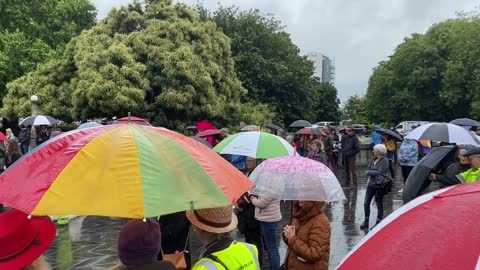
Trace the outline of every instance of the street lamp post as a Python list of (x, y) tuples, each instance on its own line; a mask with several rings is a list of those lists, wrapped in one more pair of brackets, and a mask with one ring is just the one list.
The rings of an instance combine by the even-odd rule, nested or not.
[[(33, 95), (30, 97), (31, 103), (31, 115), (34, 116), (38, 115), (38, 105), (39, 99), (37, 95)], [(31, 129), (31, 133), (29, 147), (29, 151), (30, 151), (36, 147), (36, 130), (34, 126), (32, 125)]]

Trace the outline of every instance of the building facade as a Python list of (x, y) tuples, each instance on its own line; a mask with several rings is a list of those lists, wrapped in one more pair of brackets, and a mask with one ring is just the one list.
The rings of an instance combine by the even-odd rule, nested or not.
[(314, 62), (315, 70), (315, 76), (319, 78), (322, 83), (327, 83), (334, 84), (335, 72), (335, 70), (334, 61), (325, 55), (324, 55), (320, 53), (311, 53), (307, 55), (308, 59)]

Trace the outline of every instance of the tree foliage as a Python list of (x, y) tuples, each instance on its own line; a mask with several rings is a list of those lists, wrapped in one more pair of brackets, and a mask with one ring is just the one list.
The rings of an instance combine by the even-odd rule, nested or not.
[(385, 122), (399, 122), (403, 120), (421, 120), (448, 121), (454, 118), (465, 117), (480, 118), (480, 45), (480, 17), (474, 14), (470, 14), (457, 17), (432, 26), (425, 34), (414, 34), (397, 47), (394, 54), (388, 60), (379, 64), (370, 78), (367, 94), (367, 109), (370, 120)]
[(41, 110), (51, 115), (64, 118), (82, 119), (115, 115), (122, 116), (130, 112), (147, 118), (156, 124), (172, 128), (180, 128), (198, 120), (209, 119), (215, 123), (223, 125), (242, 117), (254, 119), (258, 122), (271, 120), (272, 115), (268, 113), (268, 106), (253, 102), (242, 104), (239, 100), (247, 93), (235, 75), (234, 61), (231, 55), (230, 40), (211, 22), (202, 21), (196, 12), (183, 4), (172, 5), (169, 1), (150, 1), (143, 5), (137, 2), (121, 8), (112, 10), (107, 17), (92, 29), (84, 31), (68, 44), (63, 57), (41, 66), (34, 71), (8, 85), (8, 94), (4, 100), (4, 114), (8, 117), (17, 117), (27, 114), (28, 98), (34, 89), (42, 101)]
[(0, 0), (0, 97), (4, 97), (6, 84), (11, 81), (36, 68), (37, 64), (42, 63), (47, 60), (61, 55), (64, 49), (65, 44), (69, 42), (71, 38), (79, 34), (84, 29), (90, 28), (95, 24), (96, 8), (89, 0), (38, 0), (34, 1), (16, 0)]
[(259, 102), (271, 105), (277, 116), (274, 121), (283, 124), (290, 124), (293, 120), (306, 119), (313, 121), (320, 119), (337, 120), (339, 115), (337, 93), (334, 86), (321, 84), (318, 79), (313, 77), (314, 70), (313, 63), (300, 54), (298, 47), (291, 40), (289, 34), (285, 32), (279, 22), (272, 18), (265, 16), (257, 10), (240, 11), (237, 7), (222, 7), (211, 13), (199, 4), (196, 8), (204, 19), (214, 21), (231, 40), (233, 57), (235, 61), (235, 70), (244, 87), (248, 90), (248, 94), (242, 98), (244, 102)]
[(345, 120), (351, 120), (356, 123), (368, 123), (366, 105), (366, 98), (363, 96), (354, 95), (354, 96), (349, 97), (345, 103), (344, 107), (342, 111), (342, 118)]

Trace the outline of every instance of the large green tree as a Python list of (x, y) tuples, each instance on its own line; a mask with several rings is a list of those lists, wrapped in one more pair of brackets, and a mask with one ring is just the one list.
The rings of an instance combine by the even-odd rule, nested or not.
[(33, 1), (19, 0), (0, 0), (0, 97), (4, 97), (6, 84), (11, 81), (36, 68), (37, 64), (42, 63), (49, 59), (62, 55), (65, 45), (73, 37), (79, 34), (84, 29), (90, 28), (95, 24), (96, 12), (95, 6), (88, 0), (37, 0)]
[(362, 96), (355, 95), (348, 98), (342, 110), (342, 116), (344, 120), (351, 120), (355, 123), (368, 123), (366, 109), (366, 97)]
[(370, 120), (384, 122), (398, 122), (404, 120), (425, 120), (448, 121), (454, 118), (465, 117), (480, 118), (480, 17), (474, 13), (457, 17), (432, 26), (425, 34), (414, 34), (397, 47), (394, 54), (388, 60), (379, 64), (370, 78), (367, 94), (367, 109)]
[(256, 10), (241, 11), (235, 7), (222, 7), (211, 13), (202, 6), (198, 4), (197, 9), (204, 19), (214, 21), (231, 40), (233, 57), (235, 61), (235, 70), (244, 87), (248, 90), (248, 94), (242, 98), (245, 102), (259, 102), (271, 105), (277, 114), (276, 122), (287, 125), (298, 119), (306, 119), (312, 121), (321, 119), (338, 120), (338, 102), (336, 89), (332, 85), (322, 84), (317, 79), (313, 77), (314, 71), (313, 63), (300, 54), (298, 47), (291, 40), (289, 34), (284, 31), (279, 21), (267, 16)]
[(120, 9), (113, 9), (106, 18), (93, 28), (85, 31), (69, 43), (62, 58), (43, 65), (34, 71), (8, 85), (8, 94), (4, 100), (4, 114), (8, 117), (18, 117), (27, 113), (28, 99), (34, 88), (42, 100), (41, 110), (56, 117), (81, 119), (104, 116), (125, 115), (129, 112), (148, 118), (156, 124), (172, 128), (180, 128), (198, 120), (209, 119), (221, 126), (243, 118), (264, 122), (272, 120), (268, 106), (256, 103), (241, 104), (240, 99), (246, 92), (235, 74), (229, 39), (211, 22), (201, 21), (195, 11), (183, 4), (172, 5), (169, 1), (162, 1), (149, 1), (144, 4), (136, 2)]

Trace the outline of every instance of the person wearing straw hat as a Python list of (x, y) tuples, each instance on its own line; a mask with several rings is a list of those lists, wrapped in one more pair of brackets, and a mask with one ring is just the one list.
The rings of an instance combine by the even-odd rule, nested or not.
[(21, 269), (28, 270), (46, 270), (51, 269), (42, 255), (48, 248), (54, 240), (56, 232), (55, 224), (48, 217), (30, 217), (26, 214), (17, 210), (11, 210), (1, 214), (0, 215), (0, 269), (13, 270)]
[(231, 206), (226, 207), (202, 209), (187, 212), (187, 217), (190, 221), (194, 231), (204, 247), (200, 255), (201, 259), (194, 265), (193, 270), (215, 270), (232, 269), (253, 270), (260, 269), (257, 248), (253, 245), (233, 240), (231, 234), (235, 229), (238, 222)]

